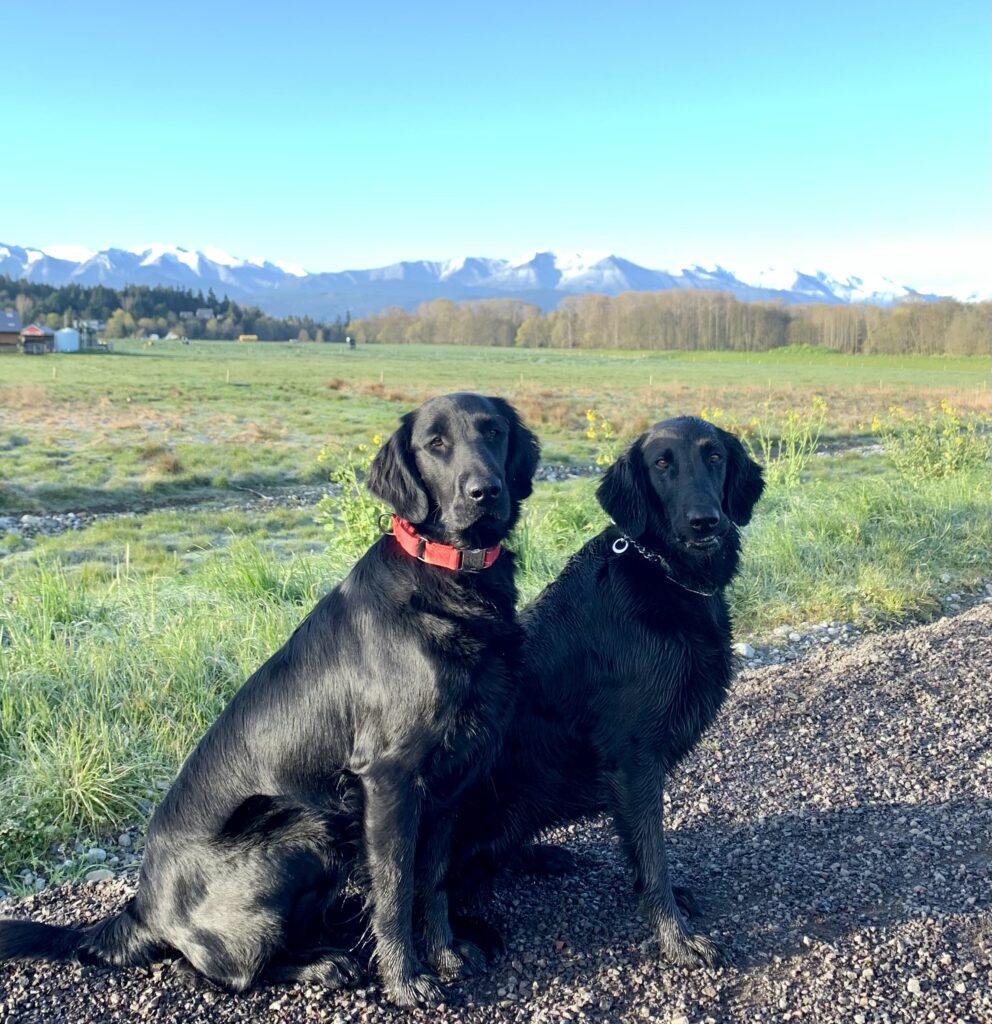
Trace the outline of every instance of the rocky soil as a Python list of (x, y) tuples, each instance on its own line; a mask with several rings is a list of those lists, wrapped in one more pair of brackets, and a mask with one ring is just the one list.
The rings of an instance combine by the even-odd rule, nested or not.
[[(340, 994), (302, 986), (263, 989), (242, 997), (193, 988), (167, 964), (131, 971), (31, 964), (0, 966), (0, 1020), (28, 1024), (108, 1024), (112, 1022), (359, 1021), (528, 1022), (656, 1021), (671, 1024), (738, 1022), (989, 1022), (992, 1010), (992, 603), (929, 625), (837, 643), (814, 641), (803, 658), (743, 671), (719, 720), (670, 790), (669, 849), (677, 880), (692, 887), (704, 908), (696, 926), (721, 944), (727, 963), (717, 970), (677, 970), (660, 963), (631, 893), (631, 881), (607, 821), (581, 823), (555, 835), (581, 859), (581, 870), (565, 878), (506, 877), (485, 912), (506, 936), (508, 951), (483, 978), (451, 987), (449, 1004), (437, 1010), (404, 1013), (384, 1004), (377, 986)], [(120, 906), (133, 889), (128, 876), (46, 890), (27, 899), (0, 903), (3, 913), (54, 922), (91, 921)]]

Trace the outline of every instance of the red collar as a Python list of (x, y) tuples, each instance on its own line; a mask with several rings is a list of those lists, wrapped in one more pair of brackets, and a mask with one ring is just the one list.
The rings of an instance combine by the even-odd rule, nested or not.
[(501, 553), (501, 545), (480, 549), (461, 549), (428, 540), (417, 533), (410, 523), (394, 514), (391, 519), (392, 531), (401, 548), (408, 554), (426, 563), (452, 570), (477, 571), (491, 567)]

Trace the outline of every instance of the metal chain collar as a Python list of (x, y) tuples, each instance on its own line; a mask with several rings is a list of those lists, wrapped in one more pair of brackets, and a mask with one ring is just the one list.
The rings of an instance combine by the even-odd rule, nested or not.
[(633, 548), (645, 559), (656, 563), (660, 566), (669, 580), (686, 591), (705, 597), (711, 597), (718, 593), (720, 587), (712, 590), (700, 590), (690, 587), (673, 576), (674, 571), (669, 563), (659, 553), (646, 548), (622, 533), (613, 543), (611, 547), (613, 553), (620, 555), (627, 551), (629, 547)]

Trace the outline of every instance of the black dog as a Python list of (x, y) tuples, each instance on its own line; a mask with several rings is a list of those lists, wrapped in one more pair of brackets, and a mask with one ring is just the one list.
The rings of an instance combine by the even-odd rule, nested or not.
[[(456, 833), (453, 876), (459, 875), (463, 896), (540, 830), (606, 810), (611, 814), (634, 873), (636, 889), (665, 957), (680, 965), (715, 963), (718, 954), (712, 942), (688, 929), (676, 899), (688, 910), (692, 899), (670, 883), (663, 832), (663, 780), (691, 750), (715, 716), (727, 692), (732, 672), (731, 625), (723, 590), (738, 569), (739, 527), (747, 523), (764, 486), (761, 471), (734, 436), (696, 418), (684, 417), (661, 422), (639, 437), (605, 474), (596, 495), (615, 523), (587, 543), (523, 615), (526, 671), (515, 717), (490, 777), (476, 785), (464, 801)], [(528, 847), (529, 859), (565, 867), (553, 848)]]
[(521, 636), (516, 620), (512, 554), (499, 549), (530, 490), (540, 447), (506, 401), (459, 393), (430, 400), (404, 419), (373, 461), (367, 487), (395, 509), (395, 535), (381, 537), (299, 626), (287, 643), (251, 676), (191, 754), (151, 821), (137, 893), (122, 913), (88, 928), (60, 928), (29, 922), (0, 921), (0, 957), (137, 965), (177, 952), (200, 974), (230, 990), (241, 991), (257, 982), (302, 980), (335, 987), (356, 980), (361, 966), (342, 949), (329, 922), (355, 853), (348, 838), (362, 851), (377, 965), (389, 997), (401, 1005), (438, 1001), (443, 991), (416, 956), (411, 927), (416, 895), (428, 962), (445, 973), (468, 973), (483, 958), (478, 948), (451, 934), (445, 886), (452, 818), (462, 792), (493, 758), (512, 710)]

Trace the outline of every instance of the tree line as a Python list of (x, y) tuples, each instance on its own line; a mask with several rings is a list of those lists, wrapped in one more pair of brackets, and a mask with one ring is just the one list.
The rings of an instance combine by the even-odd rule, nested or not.
[[(283, 341), (289, 340), (343, 342), (349, 331), (350, 316), (338, 317), (332, 322), (317, 321), (310, 317), (273, 317), (252, 306), (243, 306), (225, 296), (218, 299), (211, 288), (206, 292), (158, 286), (128, 286), (120, 290), (100, 285), (90, 287), (71, 284), (58, 287), (0, 276), (0, 308), (15, 308), (24, 323), (36, 322), (54, 329), (72, 325), (74, 319), (106, 322), (105, 335), (111, 338), (161, 336), (171, 333), (209, 339), (234, 339), (242, 335), (256, 335), (260, 340)], [(194, 313), (199, 309), (213, 312), (209, 318), (189, 320), (179, 314)]]
[(565, 298), (555, 311), (544, 313), (534, 304), (502, 299), (462, 302), (440, 299), (422, 304), (412, 314), (396, 307), (351, 323), (350, 334), (359, 341), (565, 348), (607, 348), (758, 351), (793, 345), (819, 346), (846, 353), (992, 355), (992, 302), (964, 303), (949, 299), (934, 302), (906, 301), (889, 308), (866, 305), (786, 305), (781, 303), (743, 302), (725, 293), (689, 289), (658, 292), (629, 292), (612, 297), (596, 293)]
[[(395, 307), (353, 322), (348, 314), (326, 323), (307, 317), (277, 318), (209, 292), (163, 287), (54, 286), (0, 277), (0, 308), (16, 307), (24, 323), (36, 321), (57, 329), (79, 319), (106, 321), (108, 338), (189, 333), (198, 338), (232, 339), (246, 333), (264, 340), (344, 341), (347, 335), (358, 341), (403, 344), (421, 343), (531, 347), (763, 351), (784, 346), (813, 345), (848, 353), (992, 355), (992, 302), (964, 303), (949, 299), (935, 302), (905, 301), (887, 309), (869, 305), (791, 305), (763, 302), (742, 302), (727, 293), (679, 289), (660, 292), (627, 292), (614, 297), (598, 294), (565, 297), (556, 310), (545, 313), (538, 306), (509, 298), (458, 302), (443, 299), (423, 303), (412, 313)], [(189, 324), (179, 313), (211, 308), (214, 316)]]

